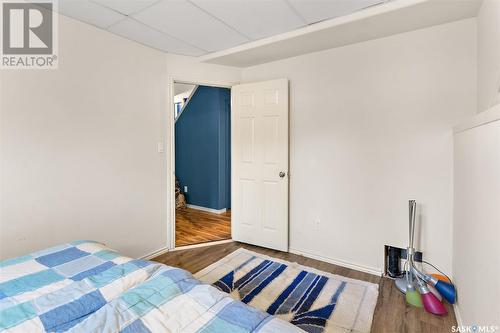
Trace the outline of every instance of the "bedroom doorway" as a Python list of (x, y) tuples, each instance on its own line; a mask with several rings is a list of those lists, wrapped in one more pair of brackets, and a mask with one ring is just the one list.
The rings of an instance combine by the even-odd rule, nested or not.
[(227, 240), (231, 239), (231, 106), (231, 88), (206, 85), (188, 82), (173, 81), (174, 152), (175, 200), (175, 247), (191, 246), (211, 242)]

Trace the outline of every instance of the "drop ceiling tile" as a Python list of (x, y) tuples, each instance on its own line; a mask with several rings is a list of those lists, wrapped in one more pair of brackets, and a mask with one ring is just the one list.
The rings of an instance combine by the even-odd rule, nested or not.
[(377, 4), (385, 2), (384, 0), (287, 0), (304, 19), (310, 24), (329, 19), (349, 14), (364, 8)]
[(76, 19), (102, 28), (106, 28), (112, 24), (125, 18), (126, 17), (112, 10), (86, 0), (61, 0), (59, 3), (59, 12), (62, 14)]
[(129, 15), (133, 13), (143, 9), (149, 6), (158, 1), (159, 0), (92, 0), (95, 2), (115, 10), (126, 15)]
[(133, 40), (145, 45), (167, 52), (184, 55), (199, 56), (206, 53), (205, 51), (198, 49), (153, 29), (131, 18), (128, 18), (115, 24), (108, 28), (108, 31), (129, 39)]
[(299, 17), (285, 1), (281, 0), (191, 0), (191, 2), (215, 16), (252, 39), (258, 39), (297, 29), (307, 24)]
[(149, 7), (142, 11), (132, 16), (145, 24), (185, 41), (189, 44), (211, 52), (229, 48), (248, 41), (245, 37), (228, 27), (223, 23), (184, 0), (162, 0), (162, 1)]

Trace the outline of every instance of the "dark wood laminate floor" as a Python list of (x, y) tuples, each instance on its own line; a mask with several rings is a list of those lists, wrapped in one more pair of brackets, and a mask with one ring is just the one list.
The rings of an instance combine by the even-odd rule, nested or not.
[(222, 214), (216, 214), (202, 211), (190, 208), (176, 209), (176, 246), (181, 246), (198, 244), (213, 241), (231, 239), (231, 212), (229, 211)]
[(376, 333), (381, 332), (393, 333), (397, 332), (408, 333), (438, 333), (451, 332), (451, 326), (457, 323), (451, 306), (447, 304), (448, 316), (439, 317), (426, 313), (423, 309), (419, 309), (406, 305), (404, 296), (396, 289), (392, 280), (380, 277), (312, 259), (293, 254), (276, 251), (240, 243), (234, 242), (224, 244), (166, 253), (153, 259), (154, 260), (172, 266), (180, 267), (194, 273), (222, 258), (240, 247), (285, 260), (297, 263), (335, 274), (379, 284), (379, 296), (373, 319), (372, 332)]

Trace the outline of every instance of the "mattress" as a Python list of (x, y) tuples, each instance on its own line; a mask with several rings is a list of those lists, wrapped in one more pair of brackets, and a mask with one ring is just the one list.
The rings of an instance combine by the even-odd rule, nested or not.
[(299, 328), (231, 298), (214, 287), (197, 280), (187, 271), (154, 262), (134, 259), (123, 256), (100, 243), (89, 241), (76, 241), (0, 262), (0, 332), (121, 332), (125, 333), (160, 332), (215, 332), (219, 333), (260, 332), (304, 332)]

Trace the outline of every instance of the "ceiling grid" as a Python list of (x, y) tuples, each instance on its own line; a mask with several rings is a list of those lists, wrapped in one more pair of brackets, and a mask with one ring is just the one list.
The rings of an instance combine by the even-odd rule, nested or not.
[[(200, 56), (219, 51), (275, 35), (299, 29), (314, 23), (339, 16), (382, 2), (381, 0), (218, 0), (61, 0), (59, 4), (59, 13), (90, 24), (113, 33), (165, 52), (193, 56)], [(332, 7), (331, 3), (337, 3)]]

